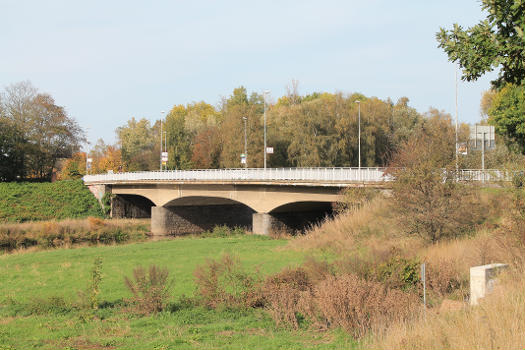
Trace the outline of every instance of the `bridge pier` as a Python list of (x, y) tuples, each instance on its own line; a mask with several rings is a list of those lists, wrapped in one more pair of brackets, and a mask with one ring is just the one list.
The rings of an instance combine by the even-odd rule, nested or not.
[(284, 224), (271, 214), (265, 213), (252, 213), (252, 233), (260, 235), (268, 235), (272, 232), (287, 228)]

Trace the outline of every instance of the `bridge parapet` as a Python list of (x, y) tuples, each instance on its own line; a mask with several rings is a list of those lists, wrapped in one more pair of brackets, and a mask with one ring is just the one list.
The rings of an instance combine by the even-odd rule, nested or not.
[[(253, 183), (259, 182), (270, 183), (274, 182), (301, 183), (320, 183), (340, 185), (356, 183), (382, 183), (392, 181), (393, 177), (385, 172), (386, 168), (375, 167), (359, 168), (334, 168), (283, 168), (215, 169), (179, 170), (133, 172), (85, 175), (83, 179), (87, 185), (94, 184), (107, 184), (133, 182), (218, 182)], [(459, 169), (457, 176), (459, 181), (480, 181), (485, 182), (510, 181), (513, 175), (511, 172), (494, 169), (483, 170), (477, 169)]]
[(250, 182), (277, 182), (281, 181), (292, 182), (308, 182), (343, 183), (366, 182), (381, 182), (390, 181), (391, 177), (385, 174), (385, 168), (335, 168), (277, 168), (223, 169), (181, 170), (155, 171), (99, 174), (95, 175), (87, 175), (83, 177), (85, 184), (104, 183), (133, 182), (152, 181), (202, 181), (206, 182), (219, 181)]

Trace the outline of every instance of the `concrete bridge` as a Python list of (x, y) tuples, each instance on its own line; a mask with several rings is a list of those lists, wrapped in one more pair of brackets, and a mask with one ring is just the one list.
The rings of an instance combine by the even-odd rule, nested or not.
[[(385, 168), (283, 168), (279, 169), (223, 169), (160, 171), (90, 175), (84, 176), (84, 182), (99, 199), (108, 191), (112, 192), (111, 213), (112, 217), (151, 217), (151, 232), (156, 235), (195, 233), (210, 229), (217, 225), (240, 226), (251, 230), (257, 234), (267, 234), (273, 230), (303, 229), (310, 224), (330, 214), (332, 210), (332, 204), (338, 200), (341, 189), (348, 187), (367, 187), (382, 188), (387, 187), (391, 178), (384, 175)], [(478, 178), (476, 171), (462, 170), (462, 177)]]

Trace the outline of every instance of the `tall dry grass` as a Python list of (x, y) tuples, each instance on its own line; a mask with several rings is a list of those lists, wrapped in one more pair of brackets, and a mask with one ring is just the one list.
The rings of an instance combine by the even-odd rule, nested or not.
[(428, 312), (426, 319), (422, 316), (410, 321), (394, 323), (385, 329), (376, 329), (376, 337), (364, 343), (362, 348), (371, 349), (476, 349), (523, 349), (525, 342), (525, 280), (523, 275), (501, 277), (501, 283), (492, 294), (483, 299), (480, 305), (473, 307), (466, 307), (458, 311), (440, 312), (442, 313)]
[(338, 253), (347, 252), (349, 248), (355, 247), (357, 243), (361, 242), (371, 236), (382, 236), (386, 234), (392, 237), (399, 236), (399, 229), (395, 222), (394, 218), (389, 214), (389, 204), (381, 195), (370, 202), (364, 204), (357, 210), (350, 210), (328, 219), (314, 226), (304, 235), (298, 237), (290, 241), (289, 247), (302, 250), (315, 249), (329, 250)]
[(149, 220), (125, 219), (119, 219), (105, 220), (93, 217), (85, 219), (70, 219), (59, 221), (58, 220), (33, 222), (0, 224), (0, 250), (11, 251), (33, 247), (49, 248), (67, 246), (83, 243), (117, 243), (133, 239), (144, 238), (149, 229)]

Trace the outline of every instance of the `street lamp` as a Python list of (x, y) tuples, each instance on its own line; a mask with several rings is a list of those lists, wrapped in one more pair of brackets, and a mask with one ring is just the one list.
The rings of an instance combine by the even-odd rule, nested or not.
[(266, 105), (266, 98), (268, 93), (269, 95), (270, 91), (269, 90), (265, 90), (263, 94), (264, 112), (264, 169), (266, 169), (267, 165), (267, 128)]
[(361, 127), (360, 108), (360, 101), (358, 100), (354, 101), (358, 104), (358, 168), (361, 169)]
[(162, 124), (162, 120), (165, 113), (165, 111), (161, 111), (160, 129), (160, 170), (162, 171), (163, 146), (163, 137)]
[(245, 168), (247, 168), (247, 131), (247, 117), (245, 116), (241, 118), (244, 122), (244, 146), (245, 164)]

